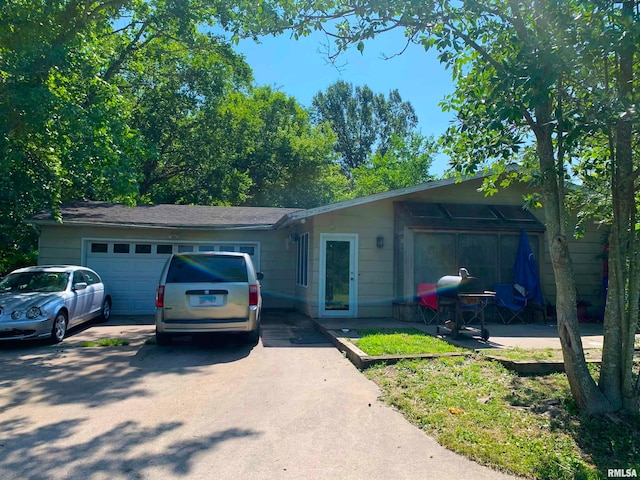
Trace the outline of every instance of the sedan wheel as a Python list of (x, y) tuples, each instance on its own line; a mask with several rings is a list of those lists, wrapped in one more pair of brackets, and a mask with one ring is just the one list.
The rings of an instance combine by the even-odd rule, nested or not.
[(64, 311), (59, 311), (56, 315), (54, 319), (51, 335), (51, 343), (58, 343), (62, 341), (66, 334), (67, 328), (67, 316)]
[(100, 322), (106, 322), (110, 319), (111, 313), (111, 302), (108, 298), (104, 300), (101, 312), (99, 319)]

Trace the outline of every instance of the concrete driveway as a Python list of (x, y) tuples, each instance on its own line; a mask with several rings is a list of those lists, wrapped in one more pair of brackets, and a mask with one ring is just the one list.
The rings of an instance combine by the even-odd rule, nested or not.
[[(400, 414), (377, 400), (379, 392), (340, 352), (310, 330), (273, 321), (264, 325), (261, 342), (252, 348), (231, 337), (196, 343), (187, 341), (165, 348), (144, 342), (153, 336), (153, 325), (114, 317), (108, 325), (95, 325), (73, 334), (58, 347), (39, 344), (0, 345), (0, 478), (37, 480), (162, 479), (494, 479), (510, 478), (452, 454), (408, 422)], [(124, 347), (78, 347), (80, 341), (108, 337), (129, 338), (132, 344)]]

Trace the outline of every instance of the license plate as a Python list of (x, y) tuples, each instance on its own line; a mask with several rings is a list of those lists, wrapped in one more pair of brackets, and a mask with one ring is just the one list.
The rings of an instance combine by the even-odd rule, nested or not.
[(197, 307), (201, 307), (216, 306), (222, 305), (223, 301), (223, 295), (192, 295), (190, 298), (190, 302), (191, 306)]

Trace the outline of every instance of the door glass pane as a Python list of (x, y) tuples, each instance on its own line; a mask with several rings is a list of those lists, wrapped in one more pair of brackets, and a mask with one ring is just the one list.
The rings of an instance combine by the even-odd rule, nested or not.
[(459, 267), (463, 267), (467, 269), (470, 275), (477, 278), (483, 289), (490, 289), (498, 280), (498, 239), (497, 235), (491, 234), (477, 234), (461, 234), (459, 237)]
[(457, 275), (458, 271), (458, 264), (456, 258), (456, 238), (455, 234), (448, 234), (416, 233), (414, 239), (414, 277), (415, 283), (413, 292), (417, 291), (417, 283), (435, 283), (442, 277), (446, 275)]
[(350, 241), (326, 241), (326, 274), (325, 283), (326, 287), (325, 298), (325, 306), (326, 310), (349, 310), (350, 258)]

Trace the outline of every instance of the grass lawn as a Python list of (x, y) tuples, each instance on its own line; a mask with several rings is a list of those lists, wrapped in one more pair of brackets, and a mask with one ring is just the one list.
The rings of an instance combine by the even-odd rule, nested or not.
[(454, 346), (444, 341), (429, 335), (419, 330), (409, 328), (407, 329), (357, 329), (360, 338), (352, 340), (355, 345), (360, 349), (369, 355), (373, 356), (388, 355), (402, 355), (426, 353), (431, 354), (458, 352), (464, 352), (468, 350)]
[[(437, 358), (426, 360), (405, 360), (393, 365), (377, 365), (366, 370), (365, 374), (380, 386), (383, 400), (401, 411), (406, 418), (417, 425), (443, 445), (482, 464), (523, 477), (539, 479), (605, 479), (609, 469), (634, 469), (640, 476), (640, 417), (610, 416), (584, 416), (577, 412), (564, 373), (541, 376), (520, 376), (480, 354), (470, 356)], [(386, 332), (365, 332), (357, 342), (359, 348), (370, 354), (397, 353), (415, 353), (416, 344), (422, 345), (421, 353), (449, 352), (453, 347), (440, 345), (441, 340), (416, 338), (424, 335), (404, 331)], [(538, 360), (554, 358), (556, 351), (538, 352)], [(529, 354), (525, 349), (512, 354), (522, 360)], [(386, 336), (390, 345), (379, 345)], [(595, 378), (599, 367), (591, 366)], [(426, 349), (422, 341), (429, 342)], [(368, 346), (370, 339), (375, 346)]]
[(85, 341), (78, 344), (79, 347), (98, 347), (125, 346), (129, 345), (129, 341), (124, 339), (118, 338), (105, 338), (95, 341)]

